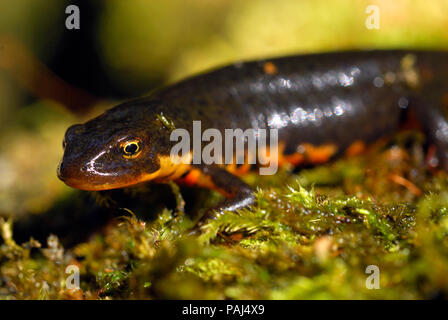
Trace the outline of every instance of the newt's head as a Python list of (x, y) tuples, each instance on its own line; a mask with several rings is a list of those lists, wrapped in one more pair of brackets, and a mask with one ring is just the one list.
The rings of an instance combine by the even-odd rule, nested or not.
[(58, 167), (58, 177), (71, 187), (86, 190), (104, 190), (125, 187), (160, 177), (162, 169), (166, 172), (167, 167), (166, 157), (161, 155), (166, 154), (165, 150), (169, 141), (169, 133), (156, 119), (147, 108), (141, 105), (125, 104), (109, 110), (100, 116), (85, 123), (71, 126), (66, 132), (63, 143), (64, 153), (63, 158)]

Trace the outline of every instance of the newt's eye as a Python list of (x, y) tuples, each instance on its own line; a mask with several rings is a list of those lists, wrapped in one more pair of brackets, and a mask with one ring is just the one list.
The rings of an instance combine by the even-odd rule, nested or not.
[(130, 140), (132, 141), (128, 141), (122, 144), (121, 148), (123, 155), (123, 157), (130, 159), (137, 157), (141, 151), (141, 142), (138, 140)]

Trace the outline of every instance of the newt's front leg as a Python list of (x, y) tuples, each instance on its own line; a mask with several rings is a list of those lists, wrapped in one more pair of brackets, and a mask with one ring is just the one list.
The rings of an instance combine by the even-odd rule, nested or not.
[(192, 165), (192, 169), (182, 178), (177, 181), (182, 184), (207, 188), (216, 190), (228, 198), (221, 202), (217, 207), (209, 209), (199, 220), (195, 226), (194, 233), (198, 233), (200, 229), (208, 220), (215, 219), (221, 215), (226, 211), (234, 211), (248, 206), (254, 203), (254, 192), (244, 181), (229, 172), (224, 168), (213, 165)]

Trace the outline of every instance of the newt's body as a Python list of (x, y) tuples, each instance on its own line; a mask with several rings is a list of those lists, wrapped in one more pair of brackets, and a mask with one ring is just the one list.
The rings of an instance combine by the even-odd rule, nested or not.
[[(183, 128), (191, 132), (193, 120), (201, 120), (202, 129), (215, 128), (222, 132), (226, 129), (277, 128), (280, 148), (280, 164), (287, 162), (294, 164), (324, 162), (344, 152), (351, 153), (377, 138), (398, 130), (410, 109), (417, 116), (430, 142), (436, 145), (440, 162), (444, 169), (448, 169), (448, 126), (443, 109), (448, 103), (448, 52), (402, 51), (371, 51), (320, 54), (281, 58), (237, 64), (191, 78), (161, 90), (150, 96), (124, 103), (81, 125), (75, 125), (68, 129), (64, 140), (65, 154), (58, 171), (58, 176), (70, 186), (87, 190), (101, 190), (124, 187), (147, 181), (165, 181), (170, 180), (217, 189), (229, 198), (216, 209), (218, 213), (243, 207), (253, 203), (253, 191), (242, 181), (223, 167), (212, 165), (174, 164), (170, 159), (170, 150), (176, 142), (170, 141), (170, 128), (159, 119), (168, 119), (175, 128)], [(210, 217), (210, 212), (202, 221)]]

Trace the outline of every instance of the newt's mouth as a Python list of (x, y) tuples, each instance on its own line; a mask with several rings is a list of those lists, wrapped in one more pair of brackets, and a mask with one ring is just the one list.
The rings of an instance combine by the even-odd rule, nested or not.
[(160, 175), (162, 171), (160, 169), (152, 173), (135, 176), (126, 175), (126, 176), (115, 175), (106, 177), (104, 176), (95, 176), (89, 175), (83, 176), (77, 172), (69, 168), (65, 167), (62, 160), (57, 169), (58, 178), (70, 187), (87, 191), (100, 191), (123, 188), (132, 186), (157, 179)]
[(87, 177), (80, 177), (75, 174), (67, 172), (69, 170), (64, 170), (63, 166), (60, 164), (57, 171), (58, 178), (64, 182), (67, 185), (73, 188), (88, 191), (100, 191), (123, 188), (128, 187), (142, 183), (146, 181), (154, 179), (157, 177), (158, 171), (154, 172), (151, 176), (153, 177), (131, 177), (127, 176), (124, 180), (123, 177), (116, 176), (105, 179), (101, 177), (85, 176)]
[(160, 157), (160, 166), (158, 170), (148, 173), (144, 172), (136, 174), (120, 174), (118, 171), (116, 174), (100, 175), (89, 173), (84, 175), (84, 171), (72, 166), (65, 164), (63, 160), (61, 162), (58, 167), (57, 172), (59, 179), (69, 186), (77, 189), (89, 191), (99, 191), (122, 188), (128, 187), (150, 181), (160, 182), (177, 179), (183, 175), (191, 166), (187, 163), (175, 164), (171, 161), (169, 156), (166, 157)]

